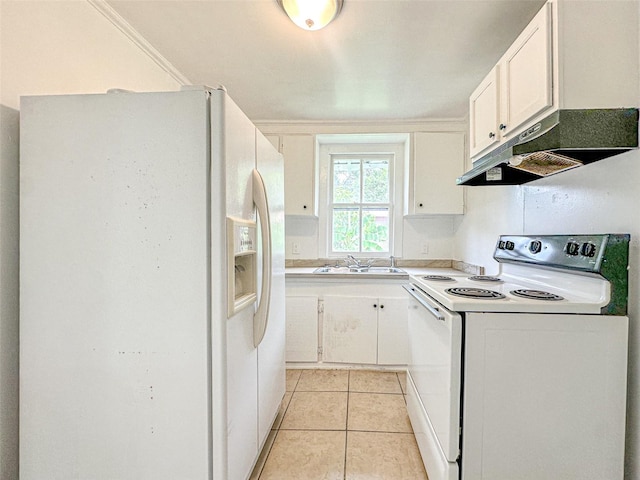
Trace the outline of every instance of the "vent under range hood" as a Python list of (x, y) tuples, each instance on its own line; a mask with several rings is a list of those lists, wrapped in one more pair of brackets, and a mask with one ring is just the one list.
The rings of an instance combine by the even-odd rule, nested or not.
[(472, 169), (457, 179), (457, 184), (470, 186), (485, 185), (517, 185), (555, 174), (622, 153), (638, 147), (638, 108), (628, 108), (626, 109), (598, 109), (558, 110), (543, 120), (476, 161)]

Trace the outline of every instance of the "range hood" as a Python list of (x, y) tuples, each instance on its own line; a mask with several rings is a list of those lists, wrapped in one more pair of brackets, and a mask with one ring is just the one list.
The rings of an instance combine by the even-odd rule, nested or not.
[(571, 169), (628, 151), (638, 147), (638, 108), (626, 108), (624, 109), (594, 109), (558, 110), (525, 131), (474, 162), (474, 167), (456, 180), (457, 184), (470, 186), (485, 185), (518, 185)]

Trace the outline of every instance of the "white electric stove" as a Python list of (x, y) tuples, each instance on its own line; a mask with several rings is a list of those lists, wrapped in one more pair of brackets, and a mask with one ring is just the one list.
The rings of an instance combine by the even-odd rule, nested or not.
[(409, 311), (410, 360), (408, 368), (408, 411), (430, 480), (592, 479), (621, 479), (623, 475), (627, 356), (627, 278), (629, 235), (501, 236), (493, 253), (501, 268), (495, 276), (450, 275), (413, 276), (405, 288), (411, 296)]

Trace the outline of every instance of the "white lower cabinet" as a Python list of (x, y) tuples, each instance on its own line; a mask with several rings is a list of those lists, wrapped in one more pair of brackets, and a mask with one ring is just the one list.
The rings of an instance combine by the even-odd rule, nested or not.
[(379, 307), (377, 298), (348, 296), (336, 296), (328, 295), (323, 298), (324, 307), (323, 328), (323, 360), (327, 362), (370, 364), (377, 364), (377, 315)]
[(403, 281), (331, 281), (323, 280), (313, 281), (306, 278), (300, 280), (287, 278), (286, 337), (286, 362), (318, 362), (375, 365), (406, 365), (408, 347), (407, 306), (408, 302), (402, 289)]
[(341, 296), (325, 295), (323, 299), (324, 308), (323, 325), (323, 360), (327, 362), (388, 365), (402, 365), (407, 363), (408, 338), (407, 327), (407, 300), (403, 298), (354, 296)]
[(288, 362), (318, 362), (318, 301), (319, 299), (317, 295), (304, 295), (298, 296), (286, 295), (286, 339), (285, 360)]
[(408, 363), (408, 325), (407, 321), (408, 303), (408, 298), (379, 298), (378, 321), (378, 342), (377, 340), (378, 354), (377, 363), (383, 365), (403, 365)]

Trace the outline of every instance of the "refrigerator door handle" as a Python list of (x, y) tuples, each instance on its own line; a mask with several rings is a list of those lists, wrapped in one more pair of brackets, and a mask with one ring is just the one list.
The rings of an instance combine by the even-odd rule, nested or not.
[(253, 168), (252, 179), (253, 202), (256, 206), (257, 212), (260, 222), (260, 229), (262, 245), (262, 277), (260, 299), (254, 315), (254, 346), (257, 347), (261, 342), (265, 334), (268, 322), (270, 300), (271, 294), (272, 261), (271, 242), (271, 230), (269, 210), (266, 189), (263, 179), (259, 172)]

